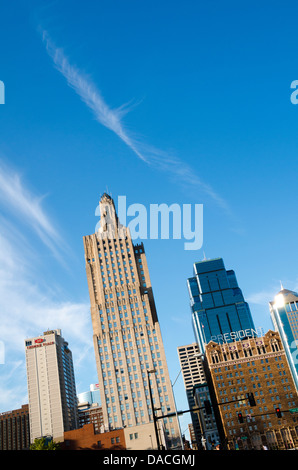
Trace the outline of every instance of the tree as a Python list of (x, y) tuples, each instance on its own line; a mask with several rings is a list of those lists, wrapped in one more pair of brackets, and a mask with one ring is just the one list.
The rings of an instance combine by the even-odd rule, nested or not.
[(43, 437), (44, 438), (36, 438), (32, 444), (30, 446), (30, 450), (59, 450), (60, 448), (60, 443), (54, 442), (52, 441), (54, 440), (49, 440)]

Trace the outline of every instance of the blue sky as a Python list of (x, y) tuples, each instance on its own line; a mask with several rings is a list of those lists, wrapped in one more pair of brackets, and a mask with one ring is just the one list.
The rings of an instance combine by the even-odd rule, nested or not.
[[(234, 269), (257, 326), (271, 328), (268, 303), (279, 290), (281, 280), (285, 288), (297, 290), (297, 145), (298, 107), (291, 103), (291, 81), (298, 79), (297, 36), (296, 20), (298, 7), (294, 2), (270, 1), (242, 3), (231, 1), (152, 1), (75, 2), (62, 0), (58, 2), (20, 1), (1, 5), (0, 45), (1, 49), (0, 78), (5, 84), (5, 104), (0, 106), (0, 292), (1, 340), (5, 347), (5, 363), (0, 365), (0, 412), (16, 408), (27, 402), (24, 338), (59, 327), (73, 352), (78, 393), (86, 390), (96, 379), (82, 236), (93, 233), (97, 222), (95, 210), (102, 193), (108, 190), (116, 200), (119, 195), (125, 195), (128, 204), (204, 204), (204, 242), (201, 251), (184, 251), (184, 240), (144, 240), (172, 381), (180, 371), (176, 348), (194, 341), (186, 282), (192, 274), (193, 263), (206, 258), (223, 257), (227, 269)], [(177, 408), (187, 409), (182, 377), (175, 386)], [(184, 416), (182, 426), (185, 430), (190, 419)]]

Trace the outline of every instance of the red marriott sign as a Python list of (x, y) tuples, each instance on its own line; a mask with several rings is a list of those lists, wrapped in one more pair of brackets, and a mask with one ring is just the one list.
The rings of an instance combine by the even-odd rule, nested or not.
[(46, 346), (55, 344), (55, 342), (51, 341), (53, 342), (47, 342), (36, 344), (35, 345), (27, 346), (26, 350), (27, 349), (28, 350), (29, 349), (41, 347), (45, 347)]

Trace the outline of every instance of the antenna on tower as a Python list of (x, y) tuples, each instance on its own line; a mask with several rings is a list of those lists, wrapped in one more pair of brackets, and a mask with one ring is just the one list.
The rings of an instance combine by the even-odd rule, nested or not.
[(107, 184), (106, 186), (106, 194), (112, 198), (112, 192), (110, 193)]
[(203, 252), (203, 256), (204, 254), (203, 261), (205, 261), (207, 260), (204, 250)]
[(281, 289), (281, 290), (285, 290), (284, 289), (282, 282), (283, 281), (280, 281)]

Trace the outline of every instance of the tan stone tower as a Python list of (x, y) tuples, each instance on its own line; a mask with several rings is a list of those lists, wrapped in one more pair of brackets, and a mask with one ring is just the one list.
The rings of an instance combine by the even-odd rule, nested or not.
[[(163, 343), (154, 300), (147, 262), (143, 244), (133, 245), (128, 228), (121, 226), (116, 213), (113, 199), (104, 193), (100, 201), (100, 228), (96, 233), (83, 238), (84, 242), (86, 267), (91, 307), (91, 312), (96, 363), (100, 388), (104, 421), (106, 429), (126, 428), (131, 440), (139, 438), (142, 430), (148, 429), (143, 435), (146, 441), (156, 443), (153, 426), (153, 415), (150, 396), (151, 390), (157, 417), (175, 412), (175, 404), (167, 366)], [(169, 449), (179, 445), (179, 428), (176, 416), (157, 420), (159, 442)], [(151, 448), (144, 442), (140, 448)]]

